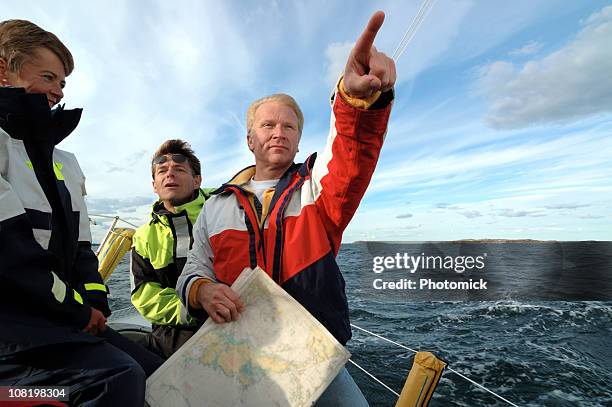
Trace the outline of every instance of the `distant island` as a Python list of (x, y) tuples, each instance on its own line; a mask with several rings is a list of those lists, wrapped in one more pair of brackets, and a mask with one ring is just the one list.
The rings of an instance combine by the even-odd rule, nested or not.
[(453, 240), (448, 242), (455, 243), (517, 243), (522, 244), (543, 243), (554, 243), (559, 241), (557, 240), (546, 240), (524, 239), (463, 239), (459, 240)]
[[(567, 242), (568, 241), (551, 240), (521, 239), (462, 239), (458, 240), (436, 241), (374, 241), (376, 240), (366, 241), (363, 240), (351, 242), (351, 244), (364, 244), (376, 242), (376, 243), (397, 244), (409, 244), (432, 243), (456, 243), (479, 244), (534, 244)], [(596, 240), (585, 240), (580, 242), (600, 242)]]

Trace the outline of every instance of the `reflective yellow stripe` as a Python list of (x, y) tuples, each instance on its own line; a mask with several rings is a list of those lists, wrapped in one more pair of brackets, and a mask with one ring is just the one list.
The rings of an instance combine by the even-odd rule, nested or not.
[[(56, 179), (61, 181), (65, 179), (62, 172), (63, 166), (64, 165), (60, 162), (54, 162), (53, 164), (53, 168)], [(27, 167), (33, 170), (33, 165), (31, 161), (27, 160), (25, 163)]]
[(83, 301), (82, 297), (77, 291), (73, 290), (74, 298), (78, 303), (83, 304)]
[(63, 167), (63, 164), (60, 162), (54, 162), (53, 165), (53, 167), (56, 179), (60, 181), (64, 180), (64, 177), (61, 171)]
[(86, 283), (84, 286), (87, 291), (91, 291), (96, 290), (107, 292), (106, 286), (104, 284), (94, 283)]

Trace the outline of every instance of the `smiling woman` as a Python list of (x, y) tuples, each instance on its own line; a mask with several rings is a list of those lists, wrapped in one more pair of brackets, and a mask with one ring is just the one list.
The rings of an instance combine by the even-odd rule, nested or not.
[(39, 47), (34, 50), (31, 56), (22, 66), (18, 72), (14, 72), (4, 69), (4, 62), (0, 62), (0, 69), (4, 78), (1, 80), (5, 83), (9, 83), (16, 87), (20, 87), (25, 89), (27, 93), (37, 93), (46, 95), (49, 107), (52, 107), (61, 101), (64, 95), (63, 90), (66, 76), (62, 62), (57, 55), (47, 48)]
[(42, 30), (38, 27), (23, 20), (11, 20), (2, 22), (3, 34), (0, 38), (0, 81), (3, 86), (9, 86), (24, 88), (27, 93), (38, 93), (45, 94), (50, 107), (58, 103), (63, 97), (63, 89), (66, 83), (65, 78), (74, 70), (74, 63), (71, 53), (59, 39), (52, 33)]
[[(6, 291), (0, 298), (0, 380), (0, 386), (66, 385), (67, 399), (71, 405), (143, 405), (145, 376), (152, 373), (162, 362), (160, 358), (126, 339), (106, 326), (106, 317), (110, 315), (106, 288), (97, 269), (97, 260), (91, 248), (91, 236), (85, 200), (84, 176), (74, 154), (56, 148), (78, 125), (83, 109), (64, 110), (62, 106), (51, 110), (63, 97), (63, 86), (74, 65), (70, 52), (55, 35), (26, 20), (0, 21), (0, 181), (0, 286)], [(134, 392), (125, 392), (117, 384), (130, 386)]]

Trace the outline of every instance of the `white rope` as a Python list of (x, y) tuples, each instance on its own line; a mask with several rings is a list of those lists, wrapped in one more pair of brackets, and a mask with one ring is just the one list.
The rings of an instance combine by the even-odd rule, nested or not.
[(422, 23), (433, 6), (434, 0), (424, 0), (419, 10), (415, 16), (409, 28), (406, 33), (405, 33), (396, 50), (396, 54), (395, 59), (397, 60), (408, 46), (416, 34)]
[(99, 217), (104, 218), (114, 219), (116, 218), (127, 224), (136, 228), (138, 228), (138, 226), (117, 216), (113, 216), (98, 214), (91, 214), (90, 212), (89, 216)]
[(383, 386), (388, 390), (394, 394), (395, 394), (399, 399), (400, 395), (384, 383), (353, 361), (354, 360), (349, 359), (349, 363), (350, 362), (355, 366), (361, 370), (377, 382)]
[[(506, 399), (500, 395), (485, 387), (479, 384), (473, 380), (451, 368), (447, 365), (446, 369), (453, 373), (454, 373), (482, 389), (497, 397), (501, 400), (505, 402), (514, 407), (518, 407), (517, 405)], [(410, 351), (417, 354), (417, 351), (406, 346), (391, 340), (353, 324), (350, 324), (352, 327), (362, 331), (386, 341), (402, 348)], [(373, 376), (367, 372), (366, 373), (397, 395), (398, 394), (394, 392), (381, 382)], [(350, 361), (354, 364), (356, 363)]]
[(433, 6), (436, 0), (424, 0), (421, 5), (418, 11), (410, 25), (408, 29), (404, 34), (393, 54), (392, 57), (396, 62), (406, 49), (416, 34), (420, 26)]
[(417, 353), (417, 351), (413, 349), (406, 347), (406, 346), (388, 339), (377, 334), (360, 327), (357, 326), (353, 324), (349, 324), (353, 327), (374, 336), (391, 343), (395, 345), (410, 351), (414, 353)]
[(407, 30), (403, 35), (400, 41), (394, 51), (391, 58), (395, 59), (398, 52), (404, 43), (409, 34), (413, 31), (415, 26), (417, 23), (417, 21), (421, 19), (421, 16), (424, 9), (424, 7), (428, 0), (424, 0), (421, 4), (419, 9), (413, 18), (412, 22)]

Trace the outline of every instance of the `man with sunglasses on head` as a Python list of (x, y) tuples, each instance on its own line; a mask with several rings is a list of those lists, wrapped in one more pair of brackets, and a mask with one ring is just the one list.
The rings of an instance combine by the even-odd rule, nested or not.
[(131, 270), (133, 281), (132, 302), (136, 308), (153, 326), (153, 331), (148, 337), (147, 347), (166, 359), (192, 336), (199, 326), (187, 313), (175, 290), (176, 283), (186, 261), (187, 253), (193, 243), (192, 228), (206, 200), (214, 189), (200, 189), (202, 179), (200, 162), (188, 144), (181, 140), (167, 140), (158, 148), (153, 157), (151, 168), (153, 189), (160, 199), (153, 204), (150, 221), (136, 230), (133, 240)]

